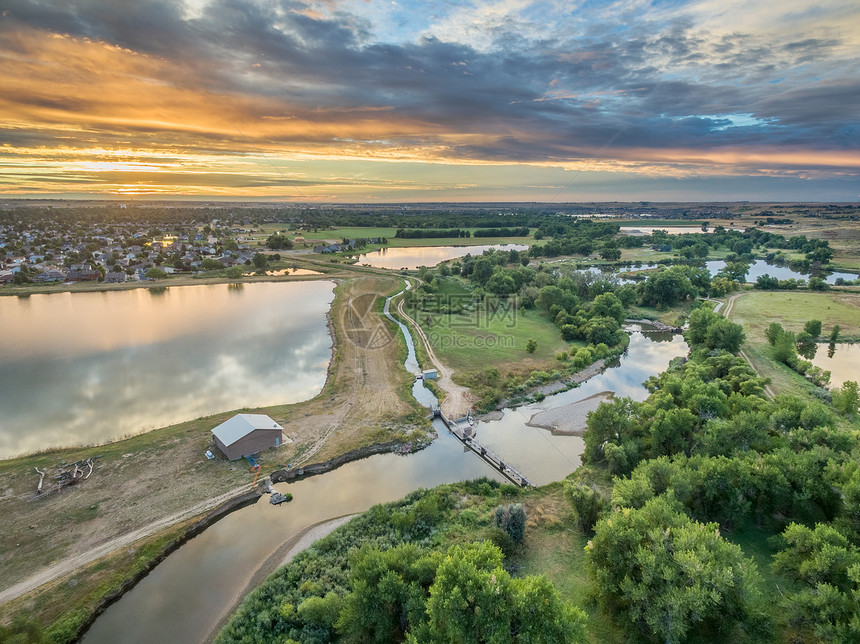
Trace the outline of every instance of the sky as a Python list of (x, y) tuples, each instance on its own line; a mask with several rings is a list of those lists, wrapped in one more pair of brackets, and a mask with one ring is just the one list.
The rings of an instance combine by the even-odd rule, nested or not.
[(0, 7), (0, 197), (157, 199), (161, 198), (266, 199), (292, 202), (611, 201), (860, 201), (860, 4), (856, 0), (806, 1), (797, 0), (597, 1), (581, 0), (315, 0), (4, 0)]

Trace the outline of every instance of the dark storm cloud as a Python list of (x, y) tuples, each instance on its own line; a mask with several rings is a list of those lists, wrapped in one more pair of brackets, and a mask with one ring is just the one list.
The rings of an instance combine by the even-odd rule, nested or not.
[[(811, 82), (798, 66), (826, 65), (838, 40), (808, 38), (773, 44), (743, 33), (711, 38), (686, 20), (636, 25), (606, 25), (590, 37), (530, 39), (516, 32), (516, 25), (502, 23), (493, 28), (495, 47), (488, 51), (431, 37), (405, 44), (375, 42), (372, 25), (350, 14), (334, 12), (321, 17), (307, 4), (287, 1), (256, 3), (234, 0), (215, 0), (199, 17), (186, 19), (178, 3), (167, 0), (39, 2), (35, 0), (8, 0), (5, 29), (25, 27), (98, 40), (172, 62), (167, 82), (217, 93), (250, 97), (249, 118), (297, 118), (320, 125), (352, 118), (421, 124), (421, 136), (396, 135), (399, 144), (446, 146), (450, 157), (522, 161), (575, 159), (587, 156), (623, 129), (615, 148), (756, 145), (813, 145), (818, 149), (857, 148), (857, 138), (847, 142), (846, 133), (857, 131), (860, 84), (857, 74)], [(72, 99), (19, 96), (18, 102), (75, 111), (86, 109)], [(272, 140), (288, 143), (333, 140), (322, 128), (319, 133), (286, 131)], [(483, 135), (487, 141), (455, 143), (453, 135)], [(731, 115), (748, 115), (746, 123), (737, 126)], [(231, 136), (208, 135), (229, 145)]]

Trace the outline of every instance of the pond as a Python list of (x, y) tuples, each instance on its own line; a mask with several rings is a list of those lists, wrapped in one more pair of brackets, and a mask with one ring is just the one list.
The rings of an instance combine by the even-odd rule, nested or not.
[(694, 234), (700, 234), (704, 232), (713, 233), (715, 228), (709, 227), (707, 231), (703, 231), (700, 226), (620, 226), (620, 233), (632, 236), (641, 236), (650, 235), (656, 231), (662, 231), (669, 235)]
[(266, 271), (266, 275), (273, 276), (300, 276), (318, 275), (322, 274), (318, 271), (308, 269), (296, 268), (287, 268), (285, 269), (270, 270)]
[[(810, 275), (798, 272), (793, 270), (787, 266), (781, 266), (769, 263), (767, 261), (759, 259), (754, 261), (747, 272), (746, 281), (754, 283), (759, 277), (766, 274), (780, 280), (797, 279), (809, 280)], [(838, 278), (842, 278), (846, 280), (854, 280), (858, 278), (856, 274), (841, 272), (834, 272), (824, 278), (825, 282), (829, 284), (834, 284)], [(726, 262), (719, 260), (710, 260), (705, 263), (711, 275), (715, 275), (718, 271), (726, 266)]]
[[(255, 571), (283, 544), (307, 526), (331, 518), (365, 510), (374, 504), (394, 500), (422, 487), (486, 476), (502, 481), (498, 472), (452, 437), (439, 419), (433, 422), (439, 438), (425, 450), (405, 457), (387, 453), (347, 464), (324, 475), (274, 486), (281, 492), (292, 492), (295, 501), (283, 506), (271, 506), (265, 497), (253, 506), (234, 512), (180, 548), (98, 619), (82, 640), (87, 644), (125, 644), (167, 641), (206, 642), (214, 636), (215, 627), (240, 599)], [(542, 404), (506, 411), (503, 420), (478, 423), (478, 438), (538, 484), (562, 478), (577, 468), (584, 443), (579, 436), (552, 436), (549, 431), (525, 426), (532, 410), (546, 409), (578, 400), (607, 389), (642, 400), (648, 395), (641, 382), (665, 369), (672, 358), (686, 353), (687, 348), (680, 336), (644, 333), (633, 329), (628, 353), (613, 367), (577, 388), (548, 398)], [(416, 395), (424, 405), (436, 400), (417, 380)]]
[(840, 387), (848, 380), (860, 382), (860, 344), (838, 343), (831, 345), (824, 343), (817, 343), (815, 354), (811, 361), (816, 366), (831, 372), (830, 388)]
[(529, 246), (522, 244), (495, 244), (494, 245), (448, 246), (386, 248), (361, 255), (358, 260), (358, 264), (368, 264), (374, 267), (397, 270), (402, 269), (416, 269), (420, 266), (435, 266), (443, 261), (462, 257), (468, 254), (479, 256), (488, 250), (526, 250)]
[(220, 411), (301, 401), (313, 397), (323, 387), (331, 354), (331, 339), (324, 319), (333, 299), (333, 282), (316, 282), (230, 284), (150, 288), (88, 293), (62, 293), (0, 298), (0, 391), (4, 392), (0, 420), (0, 458), (55, 447), (99, 443)]

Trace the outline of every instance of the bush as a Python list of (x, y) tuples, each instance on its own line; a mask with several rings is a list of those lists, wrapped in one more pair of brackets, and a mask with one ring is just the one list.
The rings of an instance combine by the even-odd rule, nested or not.
[(578, 527), (585, 533), (591, 533), (595, 524), (604, 510), (606, 505), (601, 497), (592, 487), (566, 479), (563, 484), (564, 495), (570, 502), (573, 507)]
[(515, 544), (519, 544), (523, 542), (524, 538), (526, 519), (526, 514), (521, 504), (517, 503), (504, 506), (500, 506), (495, 509), (494, 520), (496, 527), (507, 533)]

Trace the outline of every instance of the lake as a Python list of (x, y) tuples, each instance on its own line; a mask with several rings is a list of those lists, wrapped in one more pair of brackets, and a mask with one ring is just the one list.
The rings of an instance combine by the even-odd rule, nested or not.
[[(710, 225), (706, 231), (702, 231), (701, 226), (620, 226), (620, 233), (635, 236), (651, 235), (656, 231), (662, 231), (669, 235), (693, 234), (710, 233), (714, 233), (714, 227)], [(742, 227), (739, 228), (731, 227), (725, 230), (734, 230), (742, 232), (746, 229)]]
[(435, 266), (443, 261), (462, 257), (468, 254), (479, 256), (488, 250), (526, 250), (529, 246), (522, 244), (497, 244), (493, 245), (453, 246), (386, 248), (361, 255), (358, 260), (358, 264), (368, 264), (374, 267), (398, 270), (403, 268), (410, 269), (416, 269), (420, 266)]
[(146, 288), (88, 293), (62, 293), (0, 298), (0, 389), (3, 393), (0, 417), (0, 458), (56, 447), (101, 443), (220, 411), (302, 401), (313, 397), (323, 387), (331, 354), (331, 339), (324, 319), (334, 297), (332, 281), (232, 284)]
[[(793, 270), (786, 265), (781, 266), (769, 263), (767, 261), (759, 259), (752, 262), (746, 276), (746, 281), (753, 283), (761, 276), (766, 274), (780, 280), (797, 279), (809, 280), (810, 275), (798, 272)], [(834, 284), (836, 280), (841, 277), (846, 280), (854, 280), (858, 278), (857, 274), (841, 272), (834, 272), (824, 278), (825, 282), (829, 284)], [(718, 271), (726, 266), (726, 262), (721, 260), (708, 260), (706, 265), (711, 275), (715, 275)]]

